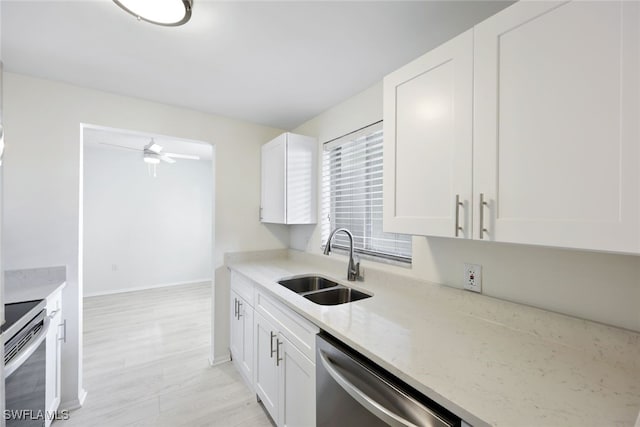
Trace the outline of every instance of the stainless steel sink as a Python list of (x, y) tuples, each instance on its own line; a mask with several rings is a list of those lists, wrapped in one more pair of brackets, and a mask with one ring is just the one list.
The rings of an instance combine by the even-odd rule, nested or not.
[(305, 294), (304, 297), (317, 304), (324, 305), (336, 305), (355, 301), (367, 298), (371, 296), (363, 292), (350, 288), (342, 286), (321, 291)]
[(280, 280), (278, 283), (290, 290), (297, 293), (315, 303), (321, 305), (336, 305), (355, 301), (370, 297), (371, 295), (365, 293), (348, 287), (321, 276), (309, 275)]
[(283, 286), (297, 293), (302, 293), (320, 290), (321, 289), (329, 288), (339, 286), (339, 284), (323, 277), (315, 276), (303, 276), (279, 281), (278, 283)]

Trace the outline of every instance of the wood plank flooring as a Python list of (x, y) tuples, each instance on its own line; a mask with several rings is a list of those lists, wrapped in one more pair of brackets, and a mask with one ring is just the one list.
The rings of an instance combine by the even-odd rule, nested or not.
[(161, 288), (106, 296), (93, 297), (84, 299), (84, 382), (88, 395), (83, 407), (70, 413), (70, 420), (54, 422), (57, 427), (116, 426), (259, 426), (272, 427), (271, 422), (251, 391), (245, 385), (231, 363), (210, 367), (208, 363), (210, 328), (211, 285), (208, 283)]

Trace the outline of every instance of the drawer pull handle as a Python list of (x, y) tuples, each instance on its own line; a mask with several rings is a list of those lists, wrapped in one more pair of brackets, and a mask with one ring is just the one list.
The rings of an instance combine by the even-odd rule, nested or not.
[(270, 334), (270, 358), (273, 358), (274, 354), (278, 350), (274, 350), (273, 341), (273, 340), (276, 336), (276, 334), (271, 331)]
[(455, 237), (458, 237), (460, 231), (463, 231), (463, 228), (461, 227), (459, 222), (460, 206), (463, 206), (463, 204), (460, 200), (460, 198), (459, 194), (456, 194), (455, 205)]
[(484, 227), (484, 209), (490, 205), (484, 199), (484, 194), (480, 192), (480, 216), (479, 214), (480, 220), (480, 239), (484, 239), (484, 233), (488, 233), (488, 229)]
[(284, 360), (280, 357), (280, 347), (283, 343), (283, 342), (277, 339), (276, 342), (276, 366), (279, 366), (280, 361)]

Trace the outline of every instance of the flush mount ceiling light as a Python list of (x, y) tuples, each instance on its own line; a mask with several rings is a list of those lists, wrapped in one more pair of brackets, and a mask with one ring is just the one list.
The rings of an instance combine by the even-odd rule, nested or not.
[(127, 12), (134, 16), (139, 20), (143, 20), (150, 23), (166, 26), (178, 26), (186, 23), (191, 17), (193, 0), (113, 0), (117, 5)]

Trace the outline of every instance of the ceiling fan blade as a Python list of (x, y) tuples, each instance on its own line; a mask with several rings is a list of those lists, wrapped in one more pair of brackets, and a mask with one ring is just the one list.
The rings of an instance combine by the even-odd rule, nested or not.
[(152, 137), (151, 140), (144, 148), (144, 150), (147, 150), (153, 153), (158, 154), (162, 151), (162, 147), (159, 144), (155, 143), (154, 139)]
[(100, 142), (99, 143), (99, 144), (104, 145), (120, 148), (125, 149), (136, 151), (138, 151), (139, 152), (144, 150), (136, 148), (110, 143)]
[(162, 154), (158, 156), (161, 160), (170, 164), (177, 162), (172, 158), (164, 154)]
[(165, 156), (173, 158), (182, 159), (196, 160), (200, 160), (200, 157), (195, 155), (182, 154), (176, 153), (163, 153), (164, 155)]

